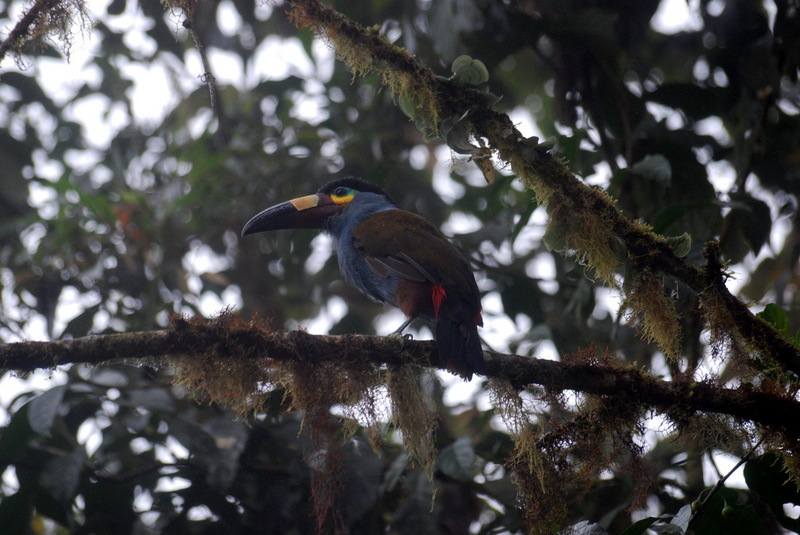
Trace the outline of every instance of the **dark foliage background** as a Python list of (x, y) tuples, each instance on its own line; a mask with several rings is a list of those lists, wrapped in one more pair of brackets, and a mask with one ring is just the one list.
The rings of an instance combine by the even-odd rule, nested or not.
[[(244, 0), (198, 3), (193, 24), (212, 58), (220, 89), (221, 119), (211, 111), (194, 45), (181, 25), (181, 12), (156, 3), (114, 0), (87, 13), (95, 24), (80, 31), (82, 4), (67, 4), (74, 20), (72, 40), (93, 50), (79, 79), (56, 81), (46, 74), (63, 62), (63, 43), (51, 37), (30, 42), (15, 63), (7, 56), (0, 72), (0, 337), (7, 343), (44, 331), (52, 338), (163, 328), (172, 314), (212, 314), (228, 304), (291, 327), (326, 313), (332, 333), (388, 333), (398, 315), (376, 322), (386, 311), (340, 281), (335, 256), (312, 251), (313, 232), (287, 232), (240, 241), (237, 231), (252, 214), (273, 203), (314, 191), (331, 176), (358, 175), (385, 187), (399, 203), (446, 228), (479, 272), (491, 348), (519, 354), (564, 356), (592, 346), (665, 376), (681, 373), (737, 385), (741, 371), (710, 355), (696, 296), (673, 282), (684, 332), (682, 361), (666, 363), (655, 347), (643, 342), (614, 299), (574, 259), (551, 251), (543, 234), (547, 215), (502, 166), (496, 183), (487, 185), (478, 169), (436, 139), (427, 139), (374, 77), (357, 78), (287, 19), (280, 7)], [(640, 218), (667, 236), (691, 235), (690, 262), (700, 264), (702, 244), (717, 237), (734, 272), (739, 297), (759, 308), (769, 303), (790, 335), (800, 327), (797, 208), (800, 172), (800, 25), (793, 1), (717, 0), (688, 3), (695, 26), (667, 34), (652, 23), (661, 1), (332, 1), (333, 7), (365, 26), (382, 24), (386, 35), (445, 77), (454, 58), (465, 53), (486, 63), (490, 90), (503, 98), (496, 105), (555, 143), (576, 174), (610, 191), (628, 217)], [(298, 414), (284, 412), (279, 391), (265, 414), (246, 422), (171, 385), (170, 370), (120, 364), (100, 368), (73, 367), (57, 375), (50, 389), (26, 388), (8, 403), (6, 423), (0, 431), (0, 521), (5, 533), (312, 533), (316, 528), (311, 512), (308, 457)], [(348, 476), (337, 507), (352, 533), (484, 533), (525, 531), (506, 468), (512, 444), (481, 387), (455, 406), (443, 403), (444, 387), (435, 381), (426, 383), (441, 417), (433, 482), (409, 459), (396, 432), (386, 428), (385, 447), (375, 453), (360, 432), (342, 447)], [(704, 435), (652, 422), (638, 441), (645, 445), (646, 511), (631, 510), (633, 481), (624, 462), (571, 492), (570, 521), (591, 520), (618, 534), (642, 517), (677, 513), (720, 476), (713, 469), (714, 452), (742, 456), (751, 445), (725, 426)], [(773, 457), (749, 463), (748, 489), (719, 495), (702, 533), (770, 533), (798, 529), (798, 521), (784, 515), (783, 503), (800, 504), (797, 488), (784, 482)], [(133, 90), (157, 71), (172, 91), (166, 115), (144, 120)], [(292, 42), (306, 68), (272, 69), (275, 48), (264, 54), (265, 43)], [(542, 403), (537, 427), (569, 420), (570, 403), (551, 409)], [(23, 4), (0, 1), (2, 27), (14, 25)], [(719, 512), (733, 501), (751, 508), (731, 523)], [(84, 121), (88, 109), (101, 125)]]

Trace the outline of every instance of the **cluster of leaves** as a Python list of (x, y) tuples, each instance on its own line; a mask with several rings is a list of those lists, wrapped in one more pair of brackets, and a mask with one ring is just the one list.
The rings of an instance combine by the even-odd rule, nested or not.
[[(747, 347), (716, 347), (726, 366), (714, 374), (697, 295), (675, 280), (665, 280), (669, 295), (640, 272), (604, 272), (640, 299), (661, 304), (658, 317), (637, 317), (646, 325), (679, 323), (679, 331), (643, 333), (653, 339), (671, 338), (669, 363), (615, 312), (582, 264), (550, 249), (583, 246), (559, 241), (558, 228), (583, 227), (569, 210), (546, 214), (503, 167), (494, 183), (486, 185), (487, 170), (456, 160), (447, 179), (444, 141), (425, 139), (382, 84), (405, 93), (415, 80), (371, 73), (360, 79), (315, 46), (312, 31), (296, 29), (282, 11), (248, 1), (191, 4), (192, 28), (208, 51), (220, 51), (242, 70), (241, 83), (219, 81), (219, 108), (211, 110), (207, 90), (183, 64), (195, 47), (179, 24), (181, 11), (164, 11), (158, 3), (129, 4), (115, 0), (100, 14), (87, 42), (96, 44), (92, 81), (71, 85), (58, 94), (36, 75), (59, 50), (46, 40), (21, 51), (22, 71), (4, 63), (0, 78), (0, 159), (6, 163), (0, 197), (0, 336), (7, 341), (28, 337), (37, 318), (44, 318), (52, 338), (163, 327), (172, 313), (207, 314), (204, 302), (238, 301), (245, 317), (258, 312), (278, 326), (328, 313), (331, 297), (343, 297), (348, 305), (329, 332), (373, 332), (382, 309), (339, 281), (335, 258), (313, 254), (312, 235), (299, 232), (238, 242), (241, 224), (264, 206), (315, 190), (331, 174), (354, 174), (385, 186), (399, 203), (438, 224), (467, 218), (474, 230), (454, 237), (479, 270), (481, 287), (498, 306), (487, 307), (487, 324), (512, 325), (514, 332), (500, 348), (524, 355), (552, 346), (562, 358), (595, 346), (610, 349), (617, 360), (672, 375), (790, 390), (793, 379), (748, 367)], [(0, 434), (0, 461), (5, 469), (0, 506), (0, 524), (23, 534), (44, 518), (75, 532), (313, 533), (312, 483), (325, 462), (338, 462), (326, 510), (336, 512), (329, 526), (354, 532), (451, 533), (536, 530), (550, 534), (571, 521), (587, 519), (612, 532), (687, 532), (692, 502), (712, 496), (691, 522), (699, 533), (769, 533), (798, 527), (783, 511), (783, 503), (800, 503), (796, 487), (781, 480), (782, 459), (768, 454), (745, 465), (747, 491), (707, 490), (703, 461), (719, 450), (740, 455), (754, 442), (751, 429), (724, 418), (674, 420), (675, 434), (653, 437), (643, 429), (645, 414), (610, 400), (577, 395), (575, 400), (501, 384), (481, 385), (495, 400), (488, 409), (478, 398), (448, 408), (438, 381), (428, 378), (425, 394), (439, 418), (431, 461), (422, 430), (414, 456), (427, 471), (414, 464), (388, 423), (379, 444), (357, 409), (342, 408), (325, 392), (325, 370), (294, 370), (304, 382), (281, 385), (267, 392), (260, 415), (243, 424), (221, 407), (192, 401), (166, 371), (120, 366), (89, 370), (76, 367), (63, 374), (64, 383), (37, 396), (27, 391), (8, 405), (9, 421)], [(726, 263), (744, 261), (742, 298), (773, 303), (762, 315), (789, 339), (800, 320), (798, 303), (797, 150), (800, 134), (797, 15), (787, 0), (770, 3), (772, 17), (760, 1), (699, 2), (697, 28), (667, 35), (649, 25), (661, 2), (601, 3), (579, 0), (511, 3), (340, 0), (334, 7), (366, 27), (387, 21), (373, 38), (394, 40), (445, 78), (461, 83), (489, 82), (495, 108), (531, 118), (579, 176), (597, 178), (626, 214), (677, 240), (687, 261), (701, 264), (703, 243), (717, 237)], [(180, 82), (167, 112), (153, 125), (136, 116), (136, 68), (158, 68)], [(453, 150), (484, 156), (466, 118), (428, 118)], [(263, 46), (275, 36), (290, 44), (311, 68), (284, 75), (270, 74)], [(107, 142), (97, 142), (76, 111), (91, 106), (111, 125)], [(286, 414), (280, 402), (288, 389), (297, 408), (312, 410), (303, 435), (298, 414)], [(660, 515), (633, 523), (630, 505), (644, 497)], [(135, 46), (126, 32), (131, 11), (149, 21)], [(430, 108), (436, 96), (425, 92), (404, 105), (412, 116)], [(16, 2), (0, 4), (0, 20), (13, 27)], [(516, 470), (526, 504), (519, 508), (510, 470)], [(401, 403), (390, 416), (407, 435)], [(225, 16), (237, 19), (237, 32), (220, 29)], [(78, 310), (63, 322), (67, 301), (79, 302)], [(770, 240), (777, 216), (784, 239)], [(547, 217), (559, 223), (546, 235), (542, 224)], [(713, 174), (720, 171), (732, 178), (722, 186)], [(337, 50), (347, 60), (359, 51)]]

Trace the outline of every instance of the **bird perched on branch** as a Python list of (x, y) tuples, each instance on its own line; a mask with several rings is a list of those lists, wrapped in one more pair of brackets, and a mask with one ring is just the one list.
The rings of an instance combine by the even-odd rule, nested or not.
[(484, 371), (483, 353), (477, 329), (482, 323), (480, 294), (468, 262), (455, 246), (433, 225), (419, 215), (400, 209), (380, 187), (358, 178), (343, 178), (326, 183), (315, 194), (297, 198), (266, 209), (255, 216), (243, 227), (242, 235), (271, 230), (303, 228), (320, 229), (334, 238), (340, 270), (344, 278), (373, 299), (397, 307), (405, 313), (408, 319), (396, 332), (400, 333), (416, 317), (434, 323), (439, 359), (443, 366), (467, 380)]

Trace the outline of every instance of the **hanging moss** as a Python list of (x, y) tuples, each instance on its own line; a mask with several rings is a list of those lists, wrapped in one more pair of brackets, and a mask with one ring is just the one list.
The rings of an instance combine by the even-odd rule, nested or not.
[(646, 270), (636, 275), (628, 290), (625, 304), (631, 309), (630, 317), (639, 321), (643, 338), (657, 346), (670, 361), (677, 362), (681, 356), (681, 331), (678, 314), (674, 302), (667, 294), (657, 275), (650, 270)]

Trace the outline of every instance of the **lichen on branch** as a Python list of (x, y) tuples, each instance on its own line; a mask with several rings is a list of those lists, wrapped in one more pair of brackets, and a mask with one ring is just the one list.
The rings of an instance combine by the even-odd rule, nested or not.
[[(215, 319), (176, 319), (169, 330), (112, 334), (46, 342), (20, 342), (0, 345), (0, 369), (24, 372), (77, 363), (96, 365), (119, 361), (157, 366), (175, 364), (200, 370), (181, 377), (180, 381), (202, 392), (214, 392), (207, 387), (213, 382), (228, 380), (218, 377), (218, 372), (243, 367), (241, 374), (258, 372), (255, 380), (246, 377), (245, 385), (258, 390), (261, 382), (274, 380), (275, 376), (260, 369), (300, 361), (312, 366), (330, 363), (341, 366), (358, 366), (361, 360), (373, 366), (422, 366), (440, 369), (435, 342), (410, 340), (392, 336), (350, 335), (313, 335), (303, 331), (272, 330), (259, 319), (246, 320), (227, 310)], [(800, 431), (794, 423), (800, 419), (800, 404), (791, 393), (778, 393), (758, 389), (751, 385), (728, 388), (705, 382), (695, 382), (685, 379), (663, 380), (639, 369), (614, 361), (579, 358), (564, 362), (485, 351), (486, 377), (502, 378), (520, 390), (532, 385), (540, 385), (552, 390), (570, 390), (594, 395), (629, 396), (643, 407), (666, 413), (679, 410), (684, 414), (707, 412), (724, 414), (800, 438)], [(233, 363), (252, 359), (252, 364)], [(246, 386), (239, 393), (252, 392)]]

